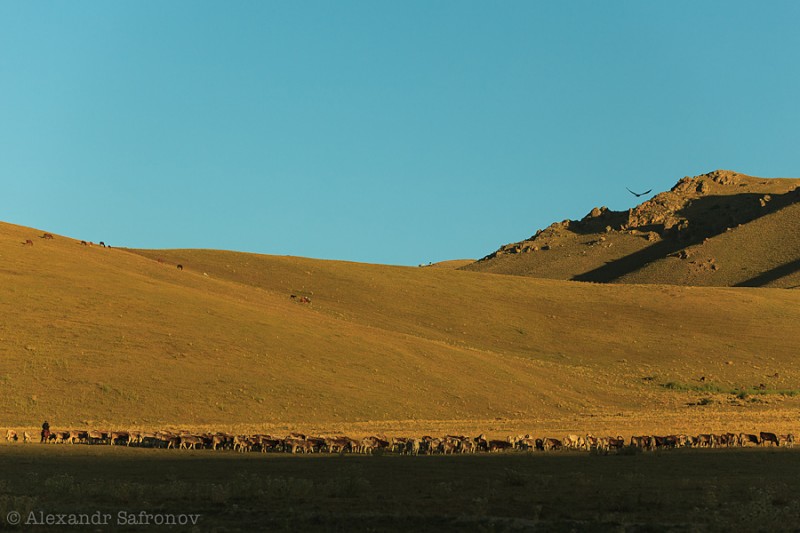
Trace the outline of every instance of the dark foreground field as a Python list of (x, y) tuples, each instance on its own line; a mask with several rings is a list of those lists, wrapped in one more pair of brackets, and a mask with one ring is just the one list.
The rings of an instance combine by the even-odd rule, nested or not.
[[(668, 531), (797, 531), (800, 527), (800, 449), (691, 450), (598, 456), (581, 453), (515, 453), (473, 456), (295, 456), (77, 446), (1, 445), (0, 450), (0, 528), (34, 531), (54, 530), (53, 526), (26, 524), (32, 511), (36, 520), (101, 519), (106, 525), (66, 527), (70, 530), (160, 530), (233, 531), (264, 530), (405, 531), (410, 530), (469, 531)], [(186, 525), (156, 526), (158, 520), (184, 521)], [(13, 511), (20, 513), (22, 525), (11, 525)], [(190, 514), (198, 514), (196, 527), (191, 525)]]

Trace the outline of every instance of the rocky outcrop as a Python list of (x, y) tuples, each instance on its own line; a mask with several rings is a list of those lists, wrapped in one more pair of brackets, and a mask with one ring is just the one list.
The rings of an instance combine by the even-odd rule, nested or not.
[[(689, 241), (721, 232), (740, 223), (741, 219), (748, 220), (757, 216), (756, 211), (768, 207), (773, 198), (771, 194), (762, 194), (756, 199), (739, 194), (739, 188), (758, 183), (758, 179), (727, 170), (716, 170), (696, 177), (683, 177), (668, 191), (663, 192), (627, 211), (612, 211), (607, 206), (595, 207), (580, 220), (566, 220), (555, 223), (522, 241), (508, 244), (480, 260), (484, 261), (500, 255), (538, 252), (560, 247), (566, 240), (567, 235), (607, 234), (619, 232), (640, 236), (650, 243), (666, 240)], [(792, 194), (800, 197), (800, 186)]]

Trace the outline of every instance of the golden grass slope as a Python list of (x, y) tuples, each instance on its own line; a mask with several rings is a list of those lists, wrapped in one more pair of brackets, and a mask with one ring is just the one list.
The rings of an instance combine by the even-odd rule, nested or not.
[[(560, 427), (586, 430), (606, 424), (656, 425), (756, 420), (772, 411), (781, 426), (797, 428), (790, 414), (798, 402), (772, 394), (752, 404), (719, 392), (715, 405), (702, 408), (686, 406), (707, 392), (661, 384), (697, 384), (700, 376), (722, 389), (763, 385), (771, 391), (800, 389), (797, 350), (800, 345), (800, 293), (795, 291), (590, 284), (494, 275), (439, 268), (410, 268), (204, 250), (129, 250), (82, 246), (71, 238), (39, 239), (41, 231), (0, 223), (0, 313), (0, 426), (34, 425), (48, 418), (54, 426), (266, 428), (313, 427), (329, 430), (433, 427), (450, 430), (485, 427), (488, 420), (505, 427)], [(309, 296), (310, 306), (289, 298), (291, 294)]]
[(716, 286), (767, 286), (787, 288), (797, 286), (800, 275), (800, 245), (797, 228), (800, 223), (800, 180), (759, 178), (728, 171), (715, 171), (704, 175), (682, 179), (669, 191), (661, 193), (625, 213), (596, 207), (581, 221), (565, 220), (537, 233), (528, 240), (507, 245), (474, 264), (462, 268), (467, 270), (560, 279), (601, 282), (648, 283)]

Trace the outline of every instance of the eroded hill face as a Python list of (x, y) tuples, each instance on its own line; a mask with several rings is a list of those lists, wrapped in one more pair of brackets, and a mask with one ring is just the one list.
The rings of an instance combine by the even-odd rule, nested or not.
[(683, 178), (669, 191), (661, 193), (626, 212), (615, 212), (603, 207), (594, 209), (580, 221), (566, 220), (539, 231), (529, 239), (504, 246), (476, 263), (463, 267), (467, 270), (582, 281), (679, 284), (684, 285), (797, 287), (800, 283), (800, 179), (764, 179), (726, 171), (716, 171), (701, 176)]

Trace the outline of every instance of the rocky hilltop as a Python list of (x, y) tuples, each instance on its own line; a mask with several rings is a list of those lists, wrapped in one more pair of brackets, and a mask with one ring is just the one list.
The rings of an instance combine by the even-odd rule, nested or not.
[(627, 211), (614, 211), (604, 207), (594, 207), (582, 220), (565, 220), (538, 231), (528, 239), (506, 245), (463, 269), (548, 278), (600, 282), (657, 283), (686, 285), (795, 287), (800, 285), (800, 179), (765, 179), (724, 170), (717, 170), (700, 176), (682, 178), (668, 191), (663, 192)]

